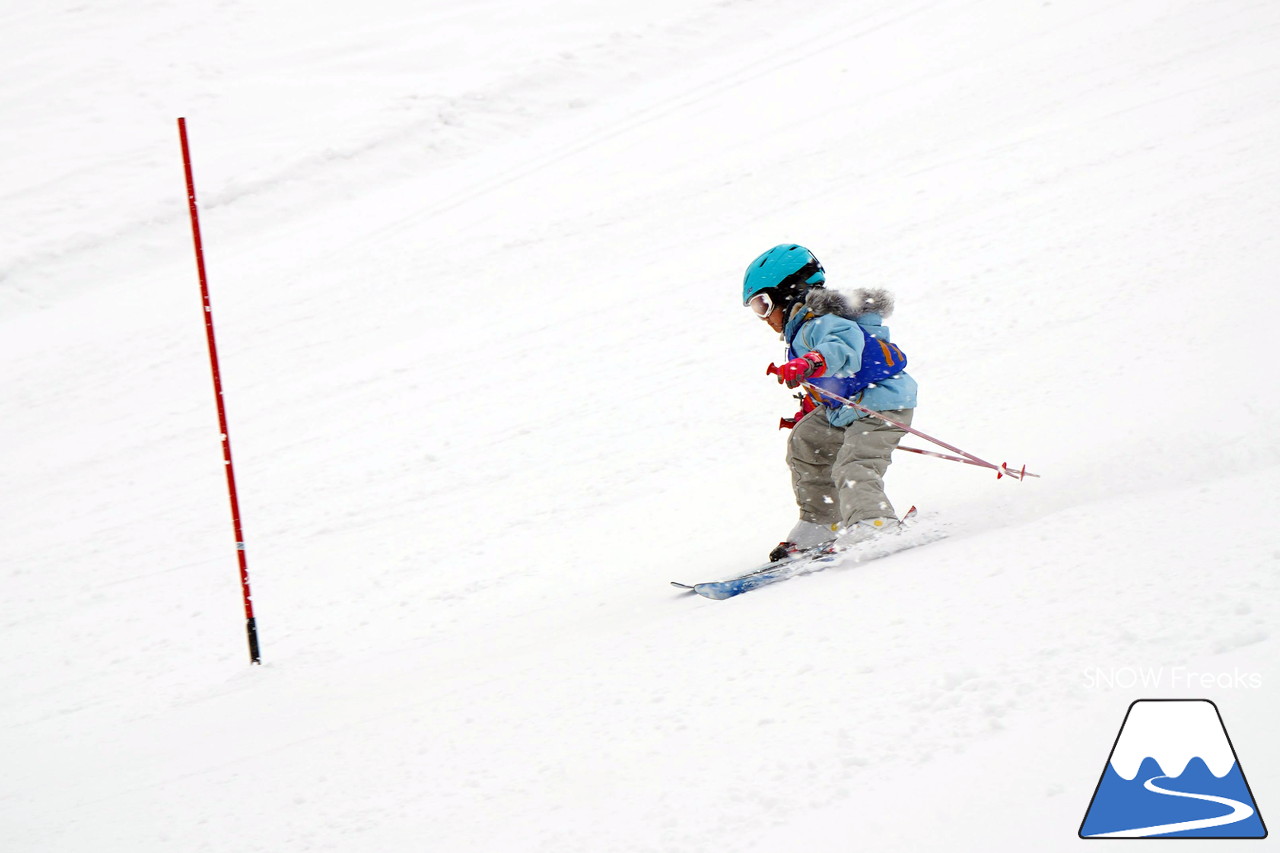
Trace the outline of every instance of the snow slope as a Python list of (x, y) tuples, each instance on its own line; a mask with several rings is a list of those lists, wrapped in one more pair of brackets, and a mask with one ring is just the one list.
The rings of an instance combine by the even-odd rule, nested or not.
[[(0, 139), (0, 377), (4, 392), (0, 623), (9, 651), (0, 667), (0, 849), (18, 851), (625, 851), (1069, 849), (1130, 701), (1149, 696), (1215, 699), (1265, 820), (1280, 796), (1276, 701), (1280, 406), (1270, 365), (1280, 250), (1280, 9), (1262, 2), (934, 0), (914, 3), (661, 0), (638, 4), (373, 1), (359, 5), (115, 3), (0, 11), (0, 97), (10, 132)], [(1044, 475), (1020, 485), (965, 466), (900, 453), (889, 492), (950, 526), (949, 540), (853, 570), (823, 572), (722, 603), (678, 596), (666, 581), (709, 579), (757, 562), (793, 521), (781, 435), (772, 428), (792, 403), (762, 372), (780, 347), (736, 300), (742, 267), (764, 248), (788, 240), (812, 246), (835, 284), (889, 286), (899, 297), (894, 329), (922, 386), (916, 425), (978, 454)], [(248, 662), (174, 120), (188, 118), (265, 665)]]

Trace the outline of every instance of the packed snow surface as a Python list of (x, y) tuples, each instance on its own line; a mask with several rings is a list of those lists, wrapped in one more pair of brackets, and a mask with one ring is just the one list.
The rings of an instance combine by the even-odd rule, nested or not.
[[(1279, 809), (1280, 411), (1273, 354), (1280, 311), (1280, 4), (1239, 0), (922, 0), (649, 0), (645, 3), (368, 0), (362, 4), (110, 2), (12, 5), (0, 14), (0, 234), (1, 453), (0, 851), (33, 851), (629, 851), (1068, 850), (1133, 699), (1208, 698), (1217, 703), (1264, 820)], [(796, 405), (763, 371), (782, 346), (739, 302), (742, 269), (764, 249), (786, 241), (813, 248), (834, 287), (887, 287), (897, 298), (892, 330), (922, 388), (915, 426), (987, 459), (1043, 475), (1020, 483), (974, 467), (900, 452), (886, 480), (894, 502), (947, 529), (948, 539), (850, 569), (825, 571), (721, 602), (681, 594), (667, 582), (712, 580), (759, 563), (795, 520), (778, 421)], [(250, 666), (177, 133), (177, 117), (188, 122), (263, 665)]]

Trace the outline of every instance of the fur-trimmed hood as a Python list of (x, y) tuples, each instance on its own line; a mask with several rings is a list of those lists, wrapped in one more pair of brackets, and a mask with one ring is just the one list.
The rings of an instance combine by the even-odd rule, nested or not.
[(825, 287), (815, 287), (810, 289), (805, 303), (807, 308), (818, 316), (832, 314), (856, 321), (865, 315), (876, 314), (883, 320), (887, 320), (892, 314), (894, 309), (894, 297), (889, 291), (879, 288), (861, 288), (850, 291), (842, 291), (832, 290)]

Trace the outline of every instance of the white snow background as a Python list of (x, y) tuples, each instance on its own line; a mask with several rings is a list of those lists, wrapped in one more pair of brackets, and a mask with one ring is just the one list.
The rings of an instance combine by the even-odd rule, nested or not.
[[(1264, 819), (1280, 820), (1277, 378), (1275, 352), (1280, 234), (1280, 4), (1237, 0), (954, 0), (791, 3), (780, 0), (223, 2), (11, 3), (0, 15), (0, 473), (0, 851), (771, 851), (1076, 849), (1076, 833), (1130, 701), (1147, 696), (1217, 701)], [(915, 425), (982, 456), (1043, 474), (1022, 484), (946, 461), (899, 453), (887, 480), (892, 498), (950, 526), (950, 539), (856, 568), (833, 570), (718, 603), (678, 593), (667, 582), (709, 580), (758, 563), (795, 517), (777, 421), (794, 403), (763, 371), (782, 347), (739, 302), (742, 269), (766, 247), (793, 240), (814, 249), (834, 286), (888, 286), (899, 300), (892, 327), (922, 388)], [(188, 119), (264, 666), (249, 665), (176, 127)]]

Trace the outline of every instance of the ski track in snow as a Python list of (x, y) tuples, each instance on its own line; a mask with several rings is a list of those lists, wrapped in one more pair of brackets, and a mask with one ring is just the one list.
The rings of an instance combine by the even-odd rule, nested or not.
[[(8, 177), (0, 189), (0, 372), (5, 488), (0, 491), (0, 626), (9, 644), (0, 677), (0, 850), (443, 850), (492, 851), (1069, 850), (1131, 689), (1090, 686), (1086, 673), (1144, 667), (1262, 675), (1256, 690), (1168, 680), (1136, 690), (1219, 702), (1265, 814), (1280, 762), (1272, 718), (1279, 619), (1280, 406), (1270, 389), (1280, 247), (1275, 151), (1280, 149), (1280, 9), (1260, 3), (819, 2), (800, 15), (780, 0), (612, 5), (371, 1), (359, 10), (232, 3), (201, 9), (166, 0), (142, 10), (121, 2), (0, 12), (0, 101), (16, 131), (0, 142)], [(1019, 484), (947, 462), (899, 454), (886, 481), (894, 501), (945, 521), (949, 538), (851, 569), (816, 573), (718, 603), (674, 592), (668, 580), (725, 577), (757, 564), (794, 520), (777, 421), (795, 402), (762, 374), (780, 346), (738, 307), (741, 266), (769, 245), (793, 239), (815, 248), (835, 286), (885, 285), (898, 295), (892, 327), (922, 385), (918, 428), (1044, 478)], [(264, 667), (248, 667), (174, 121), (188, 118)]]

